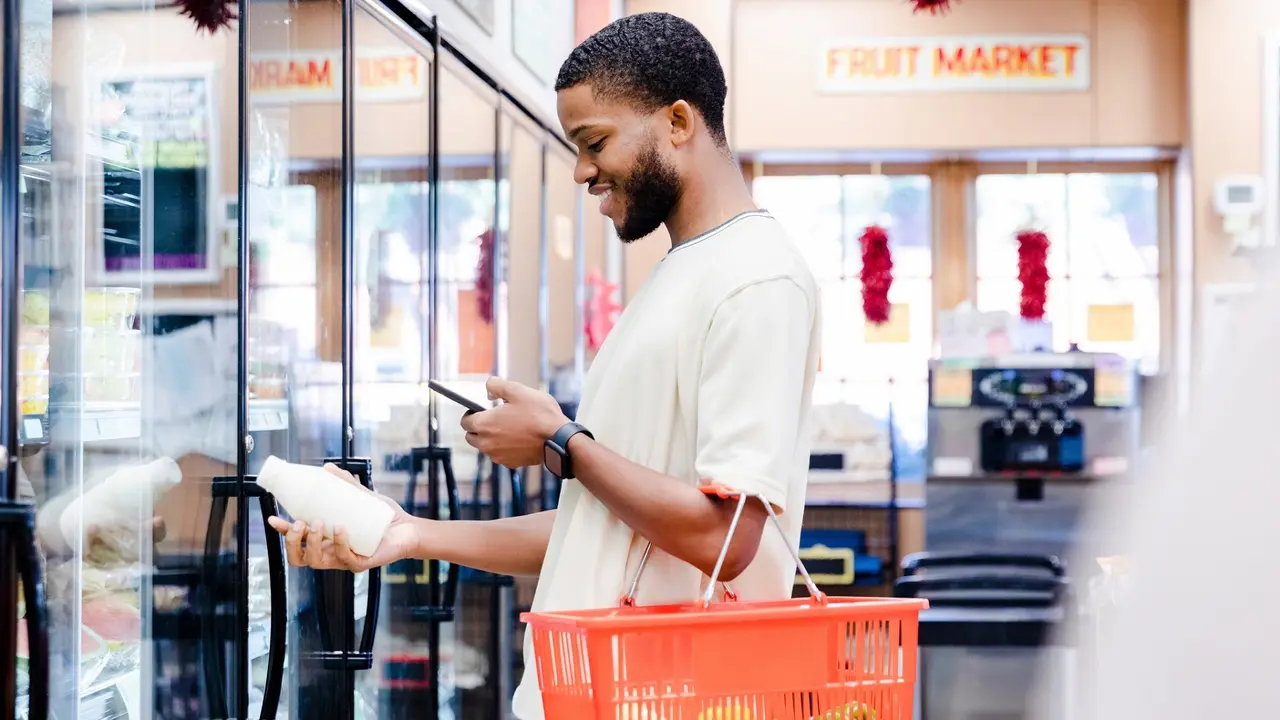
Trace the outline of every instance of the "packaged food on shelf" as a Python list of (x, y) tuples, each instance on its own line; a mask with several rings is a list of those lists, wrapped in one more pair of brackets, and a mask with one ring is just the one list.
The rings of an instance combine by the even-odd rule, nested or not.
[(105, 287), (85, 289), (83, 306), (83, 324), (96, 329), (113, 330), (129, 330), (134, 328), (141, 290), (136, 288)]
[(40, 344), (19, 344), (19, 372), (47, 372), (49, 368), (48, 361), (50, 348), (47, 342)]
[(21, 346), (49, 346), (50, 329), (48, 325), (24, 324), (20, 330), (19, 337), (19, 342)]
[(48, 412), (49, 396), (45, 394), (40, 396), (20, 397), (20, 412), (24, 415), (43, 415)]
[(19, 372), (19, 387), (18, 392), (19, 398), (38, 397), (45, 397), (49, 396), (50, 378), (48, 371)]
[(84, 401), (90, 403), (135, 403), (140, 401), (141, 376), (137, 373), (129, 374), (84, 374), (83, 397)]
[(140, 371), (141, 332), (137, 330), (103, 330), (89, 328), (82, 336), (83, 371), (87, 374), (131, 374)]
[(38, 325), (47, 326), (50, 321), (50, 297), (47, 290), (39, 289), (29, 289), (23, 291), (23, 310), (22, 314), (24, 323), (30, 325)]

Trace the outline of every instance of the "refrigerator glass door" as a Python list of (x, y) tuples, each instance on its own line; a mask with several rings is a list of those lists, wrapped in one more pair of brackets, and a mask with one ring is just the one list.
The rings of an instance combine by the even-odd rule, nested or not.
[(244, 639), (233, 623), (242, 595), (235, 532), (245, 512), (235, 506), (238, 407), (237, 260), (223, 250), (235, 237), (224, 200), (236, 197), (237, 70), (235, 31), (203, 32), (176, 8), (147, 3), (61, 3), (23, 1), (21, 205), (22, 324), (19, 336), (20, 489), (38, 505), (37, 544), (46, 566), (53, 715), (60, 718), (196, 718), (246, 716), (234, 658)]
[[(431, 140), (433, 57), (429, 42), (379, 6), (358, 4), (355, 11), (356, 61), (363, 69), (354, 107), (354, 278), (352, 320), (355, 436), (353, 455), (372, 459), (374, 489), (413, 511), (410, 496), (425, 498), (430, 468), (425, 457), (431, 441), (428, 389), (431, 354)], [(357, 718), (430, 718), (443, 706), (447, 712), (454, 691), (451, 682), (437, 692), (430, 681), (433, 662), (429, 639), (431, 619), (413, 613), (428, 603), (426, 570), (423, 563), (410, 560), (359, 577), (355, 609), (357, 641), (375, 641), (371, 669), (355, 673)], [(379, 583), (376, 605), (371, 605), (369, 591), (373, 582)], [(370, 635), (369, 623), (377, 621), (376, 634)]]
[[(543, 172), (544, 164), (544, 142), (555, 142), (516, 110), (503, 115), (503, 175), (510, 188), (505, 195), (508, 205), (505, 237), (507, 250), (506, 293), (507, 340), (506, 377), (532, 387), (546, 389), (540, 363), (545, 336), (543, 266), (541, 262), (545, 213)], [(505, 591), (511, 598), (505, 632), (509, 634), (504, 668), (510, 675), (508, 685), (513, 691), (520, 681), (523, 664), (523, 624), (518, 622), (518, 611), (530, 609), (536, 584), (535, 577), (516, 578), (513, 590)], [(521, 471), (518, 485), (512, 486), (507, 505), (511, 515), (540, 511), (541, 466), (535, 466)]]
[[(256, 475), (268, 457), (315, 466), (344, 454), (343, 254), (343, 67), (342, 6), (335, 0), (302, 3), (250, 2), (248, 4), (247, 24), (250, 92), (246, 120), (248, 242), (249, 246), (247, 358), (248, 392), (252, 402), (273, 410), (262, 413), (261, 432), (255, 432), (247, 472)], [(351, 573), (288, 567), (287, 647), (283, 696), (275, 718), (349, 718), (355, 689), (341, 652), (352, 645), (355, 582)], [(251, 698), (256, 702), (268, 693), (270, 658), (267, 648), (273, 623), (270, 611), (268, 542), (278, 542), (256, 522), (250, 524), (248, 655)]]

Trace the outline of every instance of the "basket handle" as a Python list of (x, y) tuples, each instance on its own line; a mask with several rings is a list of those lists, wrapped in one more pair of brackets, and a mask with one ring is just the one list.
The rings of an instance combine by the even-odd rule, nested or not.
[[(724, 541), (702, 599), (703, 608), (709, 607), (732, 540), (747, 502), (751, 498), (758, 499), (764, 506), (774, 526), (785, 537), (785, 532), (771, 504), (764, 495), (757, 493), (747, 493), (719, 485), (706, 485), (699, 488), (704, 494), (724, 499), (736, 498), (738, 502)], [(812, 600), (819, 603), (826, 603), (827, 596), (816, 586), (795, 549), (789, 543), (785, 543), (808, 590)], [(652, 549), (651, 541), (646, 547), (626, 595), (621, 600), (622, 606), (634, 606), (634, 599), (646, 564)], [(725, 587), (726, 599), (737, 600), (736, 595), (727, 583), (720, 583)]]

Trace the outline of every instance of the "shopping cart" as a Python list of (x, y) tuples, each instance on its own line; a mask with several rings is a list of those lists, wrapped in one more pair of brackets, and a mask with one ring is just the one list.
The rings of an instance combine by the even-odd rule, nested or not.
[(920, 599), (829, 598), (816, 587), (793, 548), (789, 547), (811, 597), (762, 603), (738, 602), (727, 585), (724, 603), (712, 603), (723, 561), (748, 498), (762, 501), (779, 532), (782, 525), (765, 497), (709, 486), (703, 492), (739, 501), (726, 540), (701, 601), (688, 605), (635, 607), (633, 600), (651, 548), (646, 549), (629, 590), (617, 608), (521, 614), (533, 636), (537, 675), (547, 720), (911, 720), (913, 708), (919, 612), (929, 605)]

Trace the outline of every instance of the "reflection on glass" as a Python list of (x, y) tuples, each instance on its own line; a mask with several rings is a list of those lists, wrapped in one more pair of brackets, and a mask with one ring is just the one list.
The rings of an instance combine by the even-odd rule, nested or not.
[(237, 395), (236, 262), (217, 253), (224, 225), (218, 199), (236, 190), (235, 146), (236, 63), (225, 33), (203, 34), (174, 8), (126, 2), (108, 12), (80, 2), (61, 8), (55, 19), (50, 2), (22, 3), (20, 243), (23, 303), (19, 342), (20, 461), (18, 495), (38, 505), (37, 548), (45, 563), (51, 658), (29, 658), (26, 640), (20, 640), (19, 709), (29, 707), (30, 672), (47, 660), (52, 681), (51, 716), (67, 718), (119, 717), (127, 709), (145, 716), (194, 718), (234, 716), (234, 638), (224, 625), (206, 624), (204, 634), (189, 629), (233, 612), (241, 587), (234, 572), (211, 576), (235, 568), (234, 502), (213, 513), (213, 478), (235, 476)]
[[(249, 256), (247, 376), (253, 448), (246, 471), (252, 476), (269, 456), (311, 465), (342, 454), (342, 280), (341, 96), (323, 90), (322, 83), (297, 82), (289, 67), (313, 67), (340, 80), (340, 4), (324, 0), (305, 4), (254, 3), (249, 16), (250, 92), (248, 122), (249, 186), (245, 189), (248, 218), (246, 233)], [(346, 632), (344, 617), (354, 612), (342, 595), (342, 581), (292, 566), (288, 570), (288, 654), (280, 716), (315, 719), (352, 702), (351, 675), (305, 659), (315, 652), (336, 650)], [(261, 522), (250, 522), (250, 626), (247, 650), (251, 665), (250, 712), (256, 717), (267, 677), (267, 637), (271, 624), (265, 541)]]
[[(462, 388), (473, 397), (485, 397), (484, 382), (498, 369), (498, 329), (505, 309), (495, 301), (504, 291), (495, 285), (495, 264), (503, 251), (498, 230), (496, 171), (497, 97), (473, 78), (461, 65), (447, 61), (442, 64), (440, 99), (440, 215), (437, 260), (439, 271), (436, 369), (440, 378)], [(488, 650), (490, 589), (474, 581), (474, 576), (464, 571), (459, 590), (459, 605), (455, 622), (440, 627), (441, 656), (453, 660), (441, 663), (441, 697), (457, 718), (474, 717), (490, 698), (482, 689), (490, 679)], [(460, 423), (464, 408), (443, 400), (436, 409), (441, 445), (453, 448), (453, 469), (457, 480), (463, 518), (486, 517), (492, 510), (494, 468), (467, 444)]]
[(583, 235), (583, 299), (581, 313), (584, 336), (585, 360), (584, 372), (594, 358), (610, 327), (610, 318), (616, 316), (611, 309), (611, 303), (617, 302), (616, 294), (607, 283), (606, 256), (606, 223), (611, 222), (597, 211), (596, 207), (586, 207), (582, 215)]
[(548, 301), (546, 363), (549, 374), (549, 390), (559, 401), (570, 417), (575, 416), (580, 390), (579, 368), (576, 361), (583, 330), (578, 312), (577, 298), (581, 281), (577, 268), (577, 247), (579, 211), (581, 207), (581, 187), (573, 182), (574, 157), (559, 146), (550, 146), (547, 152), (547, 241), (545, 250), (547, 267), (546, 279)]

